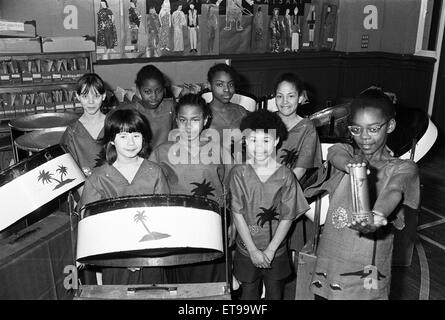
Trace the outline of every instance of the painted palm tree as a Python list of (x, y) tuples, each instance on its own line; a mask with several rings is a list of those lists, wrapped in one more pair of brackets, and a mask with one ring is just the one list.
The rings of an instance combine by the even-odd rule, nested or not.
[(38, 181), (42, 180), (43, 185), (44, 184), (46, 183), (51, 184), (53, 180), (54, 181), (58, 184), (52, 189), (55, 190), (75, 180), (76, 179), (68, 179), (64, 180), (63, 177), (68, 174), (68, 172), (67, 167), (63, 166), (64, 165), (59, 165), (58, 169), (56, 169), (56, 172), (60, 173), (60, 180), (53, 177), (53, 174), (48, 171), (43, 170), (39, 171)]
[(135, 213), (134, 220), (136, 223), (141, 222), (143, 226), (147, 232), (147, 234), (143, 236), (139, 242), (154, 240), (170, 237), (170, 235), (162, 233), (154, 232), (150, 231), (146, 224), (145, 225), (145, 221), (147, 218), (145, 215), (145, 210), (141, 211), (137, 211), (137, 215)]
[(57, 180), (52, 177), (54, 175), (48, 171), (42, 170), (39, 172), (38, 181), (42, 180), (42, 181), (43, 184), (47, 183), (51, 183), (51, 179), (52, 181), (53, 179), (57, 181)]
[(215, 190), (211, 185), (211, 181), (207, 182), (205, 178), (202, 183), (195, 182), (191, 183), (191, 184), (196, 186), (197, 187), (191, 190), (191, 191), (194, 196), (206, 197), (211, 196), (215, 196), (213, 192)]
[(278, 220), (277, 216), (279, 216), (279, 214), (276, 209), (276, 208), (273, 204), (271, 207), (267, 209), (263, 207), (259, 208), (263, 211), (256, 215), (256, 217), (258, 217), (257, 221), (257, 225), (258, 225), (263, 228), (264, 225), (267, 221), (269, 224), (269, 230), (270, 240), (272, 240), (272, 221), (274, 220)]
[(298, 159), (298, 151), (296, 148), (291, 150), (287, 149), (283, 149), (283, 152), (284, 154), (280, 156), (281, 162), (283, 164), (287, 167), (291, 169), (292, 169), (295, 167), (297, 159)]
[(67, 167), (63, 166), (64, 165), (59, 165), (58, 169), (56, 169), (56, 172), (60, 173), (61, 177), (61, 181), (63, 181), (63, 176), (67, 175)]

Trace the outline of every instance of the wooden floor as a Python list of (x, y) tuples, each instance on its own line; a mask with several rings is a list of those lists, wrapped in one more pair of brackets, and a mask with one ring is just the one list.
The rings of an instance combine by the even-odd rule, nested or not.
[(417, 243), (414, 252), (412, 263), (410, 267), (394, 267), (392, 274), (392, 282), (390, 299), (397, 300), (445, 300), (445, 265), (445, 138), (441, 135), (427, 155), (418, 162), (420, 172), (422, 191), (422, 196), (417, 233)]

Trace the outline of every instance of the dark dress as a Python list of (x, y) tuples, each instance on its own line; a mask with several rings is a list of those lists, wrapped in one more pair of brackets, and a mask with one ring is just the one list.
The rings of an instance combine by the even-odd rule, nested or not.
[(168, 136), (170, 132), (174, 125), (174, 100), (166, 98), (161, 103), (156, 109), (145, 108), (141, 103), (137, 101), (125, 106), (121, 106), (118, 108), (132, 108), (140, 112), (145, 116), (149, 123), (152, 135), (152, 138), (150, 142), (150, 147), (152, 150), (161, 144), (168, 141)]
[(93, 168), (102, 164), (101, 155), (104, 149), (102, 144), (99, 140), (103, 138), (103, 127), (96, 140), (94, 139), (80, 121), (77, 121), (69, 125), (62, 136), (60, 144), (67, 148), (67, 149), (87, 177), (90, 175)]
[[(282, 144), (277, 152), (277, 161), (294, 171), (295, 167), (310, 169), (316, 169), (322, 167), (322, 159), (321, 146), (317, 132), (313, 122), (309, 119), (303, 118), (299, 123), (289, 130), (287, 139)], [(312, 222), (308, 220), (306, 216), (303, 216), (295, 222), (290, 231), (290, 248), (298, 253), (303, 247), (306, 241), (313, 236), (313, 226)]]

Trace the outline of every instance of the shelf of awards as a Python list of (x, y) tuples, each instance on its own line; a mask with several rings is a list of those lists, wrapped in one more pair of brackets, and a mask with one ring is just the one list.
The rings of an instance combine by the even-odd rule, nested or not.
[(4, 122), (18, 117), (31, 114), (49, 112), (82, 111), (81, 105), (75, 100), (76, 81), (85, 73), (92, 72), (92, 59), (91, 52), (76, 52), (72, 53), (53, 53), (0, 55), (0, 122)]

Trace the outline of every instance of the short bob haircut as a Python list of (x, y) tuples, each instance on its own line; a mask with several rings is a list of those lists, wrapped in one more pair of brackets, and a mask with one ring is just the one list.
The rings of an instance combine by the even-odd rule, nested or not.
[(88, 94), (91, 89), (93, 89), (102, 95), (105, 94), (106, 90), (105, 85), (101, 77), (95, 73), (87, 73), (78, 79), (76, 87), (76, 91), (78, 95)]
[(388, 96), (384, 93), (382, 89), (374, 87), (372, 87), (363, 91), (356, 97), (352, 100), (350, 107), (350, 115), (349, 120), (352, 121), (358, 111), (362, 110), (366, 108), (372, 108), (378, 110), (380, 110), (382, 114), (388, 121), (396, 117), (396, 113), (394, 105)]
[[(192, 93), (184, 95), (180, 98), (178, 102), (175, 106), (175, 117), (177, 117), (179, 113), (181, 107), (188, 105), (196, 106), (200, 108), (203, 114), (204, 119), (206, 119), (210, 120), (212, 116), (211, 110), (206, 101), (202, 98), (200, 94), (190, 94)], [(209, 120), (208, 123), (209, 125)]]
[(244, 131), (249, 129), (254, 131), (259, 130), (264, 130), (265, 134), (272, 130), (275, 130), (275, 137), (279, 139), (279, 143), (277, 146), (277, 150), (282, 142), (286, 140), (288, 135), (287, 129), (285, 125), (277, 113), (263, 109), (247, 114), (242, 120), (240, 125), (240, 129), (244, 134)]
[(117, 134), (124, 132), (132, 133), (133, 132), (138, 132), (142, 134), (143, 138), (143, 143), (142, 148), (138, 155), (145, 158), (149, 155), (149, 144), (152, 135), (148, 121), (141, 113), (133, 109), (115, 109), (107, 115), (104, 126), (104, 134), (103, 143), (105, 147), (107, 163), (111, 165), (117, 160), (117, 154), (115, 146), (110, 142), (113, 142)]

